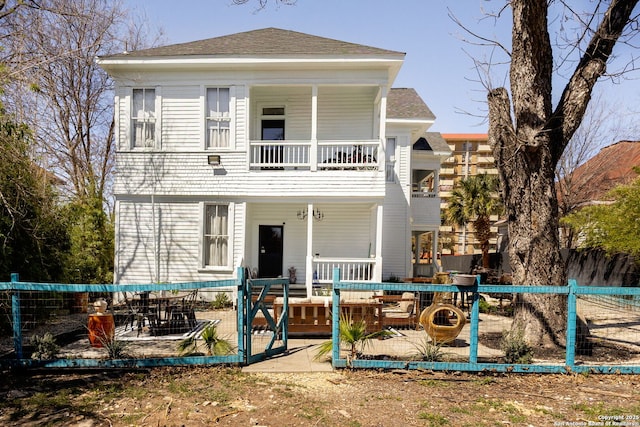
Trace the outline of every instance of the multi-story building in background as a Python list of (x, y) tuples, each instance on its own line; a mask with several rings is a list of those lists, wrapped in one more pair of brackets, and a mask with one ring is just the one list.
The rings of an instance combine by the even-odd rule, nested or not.
[[(488, 141), (488, 134), (442, 134), (452, 152), (451, 156), (443, 163), (440, 172), (440, 180), (441, 214), (443, 219), (448, 206), (448, 202), (456, 182), (467, 177), (484, 173), (496, 176), (498, 173)], [(441, 254), (448, 255), (481, 254), (480, 245), (475, 236), (475, 232), (470, 223), (464, 227), (448, 224), (443, 220), (440, 229), (439, 241)], [(495, 226), (491, 228), (492, 234), (490, 241), (490, 251), (494, 251), (496, 247), (498, 238), (498, 230)], [(498, 221), (498, 216), (492, 216), (491, 221)]]

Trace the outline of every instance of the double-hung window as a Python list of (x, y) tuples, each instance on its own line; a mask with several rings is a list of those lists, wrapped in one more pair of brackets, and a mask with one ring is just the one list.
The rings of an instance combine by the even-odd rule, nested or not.
[(396, 182), (395, 163), (396, 163), (395, 154), (397, 143), (396, 137), (387, 137), (386, 140), (386, 182)]
[(154, 147), (156, 138), (156, 111), (155, 107), (156, 99), (156, 94), (155, 89), (149, 88), (142, 88), (138, 89), (133, 89), (132, 98), (132, 148)]
[(229, 147), (230, 131), (230, 88), (206, 88), (206, 149)]
[(229, 205), (225, 204), (206, 204), (204, 210), (203, 262), (204, 266), (212, 268), (219, 267), (228, 267), (229, 263)]

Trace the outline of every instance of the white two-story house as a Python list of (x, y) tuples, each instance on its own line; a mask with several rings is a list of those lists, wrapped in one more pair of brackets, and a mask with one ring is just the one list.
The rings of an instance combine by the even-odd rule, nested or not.
[(288, 276), (293, 266), (299, 284), (305, 284), (310, 295), (313, 283), (330, 283), (333, 266), (340, 266), (344, 279), (381, 281), (391, 276), (409, 277), (420, 273), (420, 236), (428, 235), (433, 254), (437, 252), (437, 233), (440, 222), (440, 201), (437, 193), (439, 164), (451, 154), (440, 134), (426, 133), (435, 117), (413, 89), (391, 89), (405, 57), (404, 53), (271, 28), (98, 58), (98, 62), (115, 80), (115, 112), (117, 143), (115, 184), (116, 240), (115, 283), (179, 282), (233, 278), (239, 265), (248, 267), (260, 277)]

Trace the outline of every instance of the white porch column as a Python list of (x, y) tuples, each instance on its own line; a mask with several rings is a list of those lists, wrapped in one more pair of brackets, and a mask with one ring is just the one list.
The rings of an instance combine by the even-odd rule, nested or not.
[(383, 211), (383, 204), (381, 203), (377, 205), (377, 209), (376, 214), (377, 214), (376, 223), (376, 267), (374, 270), (373, 280), (376, 282), (382, 282), (382, 256), (383, 234), (383, 222), (384, 218)]
[(307, 236), (306, 259), (306, 265), (305, 284), (307, 293), (307, 297), (312, 297), (313, 279), (314, 268), (313, 263), (313, 217), (313, 204), (309, 203), (307, 206)]
[(317, 171), (318, 157), (318, 150), (317, 129), (318, 123), (317, 119), (318, 113), (318, 86), (313, 84), (312, 88), (311, 111), (311, 140), (309, 158), (311, 171)]
[[(387, 148), (386, 145), (386, 119), (387, 97), (388, 90), (386, 86), (382, 86), (380, 90), (380, 110), (379, 135), (379, 139), (383, 145), (385, 153)], [(378, 166), (381, 170), (385, 171), (386, 157), (388, 156), (378, 154)]]

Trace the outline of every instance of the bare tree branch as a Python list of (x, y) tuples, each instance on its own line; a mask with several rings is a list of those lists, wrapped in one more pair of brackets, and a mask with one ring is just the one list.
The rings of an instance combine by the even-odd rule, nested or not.
[(545, 127), (545, 131), (559, 132), (556, 141), (562, 142), (552, 147), (553, 160), (557, 163), (566, 145), (580, 124), (590, 99), (595, 83), (606, 71), (607, 64), (616, 43), (630, 21), (630, 17), (639, 0), (612, 0), (598, 28), (568, 83), (565, 87), (560, 100), (556, 108)]

